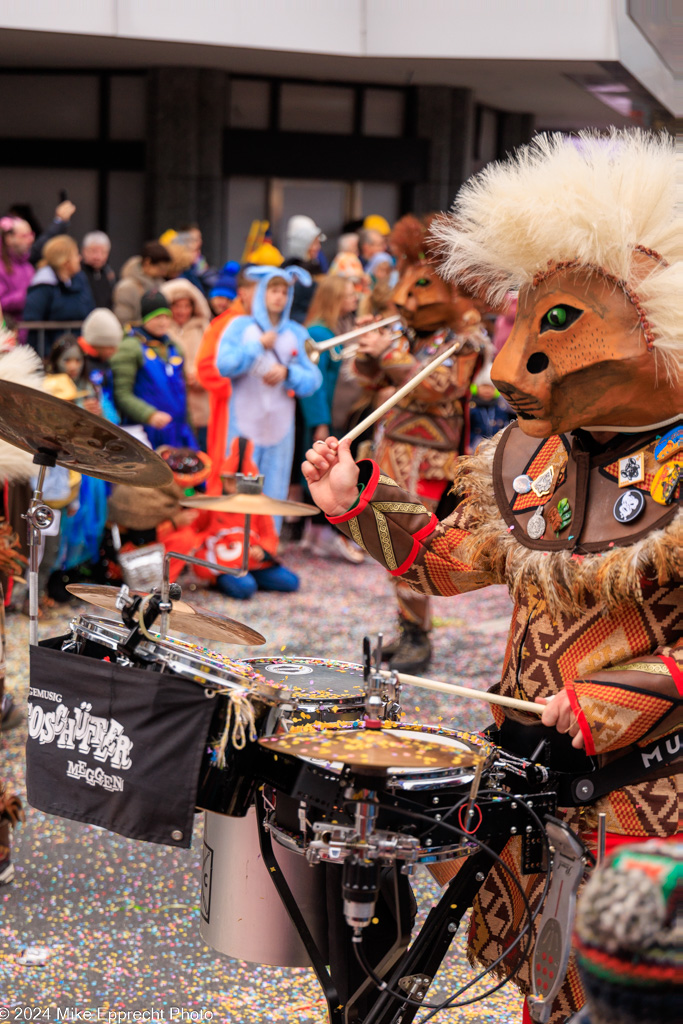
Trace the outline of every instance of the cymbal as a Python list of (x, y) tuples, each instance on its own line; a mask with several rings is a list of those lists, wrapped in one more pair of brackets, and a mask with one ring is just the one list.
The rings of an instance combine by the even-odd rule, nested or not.
[[(253, 646), (264, 644), (267, 639), (250, 627), (238, 621), (219, 615), (203, 612), (188, 602), (180, 600), (172, 602), (174, 606), (169, 614), (169, 628), (185, 633), (230, 644)], [(119, 594), (119, 588), (103, 585), (69, 584), (66, 589), (81, 601), (110, 610), (117, 610), (116, 601)], [(130, 590), (132, 596), (148, 596), (145, 592)]]
[(43, 453), (51, 454), (59, 465), (108, 481), (154, 487), (172, 483), (173, 477), (170, 468), (155, 452), (114, 424), (73, 404), (44, 392), (8, 381), (0, 381), (0, 438), (31, 454)]
[(477, 764), (482, 757), (471, 750), (464, 750), (410, 736), (397, 725), (397, 735), (392, 735), (393, 727), (372, 728), (322, 723), (292, 728), (284, 735), (262, 738), (258, 742), (268, 749), (304, 758), (349, 764), (354, 767), (386, 769), (411, 768), (469, 767)]
[(186, 497), (180, 500), (180, 504), (186, 507), (211, 511), (219, 511), (248, 515), (297, 516), (313, 516), (320, 510), (315, 506), (297, 502), (275, 499), (263, 494), (234, 493), (229, 495)]

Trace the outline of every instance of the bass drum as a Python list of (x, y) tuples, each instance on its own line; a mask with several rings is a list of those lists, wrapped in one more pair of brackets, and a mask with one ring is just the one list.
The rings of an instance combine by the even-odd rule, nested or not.
[[(203, 851), (200, 934), (205, 943), (224, 955), (253, 963), (284, 967), (312, 967), (307, 952), (290, 919), (261, 857), (255, 809), (252, 805), (246, 817), (238, 818), (212, 813), (205, 813), (204, 847)], [(322, 865), (310, 866), (304, 857), (275, 845), (275, 855), (315, 941), (324, 958), (328, 960), (325, 870)]]

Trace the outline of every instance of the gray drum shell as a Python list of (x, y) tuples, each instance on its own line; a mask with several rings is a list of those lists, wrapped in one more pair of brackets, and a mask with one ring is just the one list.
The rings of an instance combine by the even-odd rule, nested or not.
[[(205, 812), (204, 849), (203, 854), (200, 931), (202, 939), (220, 953), (233, 958), (259, 964), (284, 967), (311, 967), (311, 962), (263, 862), (259, 845), (255, 808), (251, 807), (244, 819)], [(322, 865), (311, 866), (303, 856), (274, 843), (276, 858), (325, 962), (328, 958), (325, 869)]]

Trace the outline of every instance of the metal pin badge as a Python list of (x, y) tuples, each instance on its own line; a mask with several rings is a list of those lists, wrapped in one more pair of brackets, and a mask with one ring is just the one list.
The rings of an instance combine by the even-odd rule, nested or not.
[(528, 536), (532, 539), (537, 540), (542, 538), (546, 529), (546, 522), (542, 513), (542, 506), (540, 506), (528, 522), (527, 527)]
[(512, 485), (514, 491), (518, 494), (528, 494), (531, 490), (532, 484), (532, 480), (530, 476), (525, 473), (514, 478)]

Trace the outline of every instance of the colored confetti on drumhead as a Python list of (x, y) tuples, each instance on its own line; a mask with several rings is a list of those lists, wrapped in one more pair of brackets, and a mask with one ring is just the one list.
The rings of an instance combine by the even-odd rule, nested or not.
[[(49, 816), (27, 807), (27, 822), (15, 832), (13, 851), (16, 879), (0, 890), (0, 990), (13, 1006), (44, 1006), (77, 1008), (102, 1007), (102, 1013), (157, 1009), (168, 1018), (173, 1007), (227, 1024), (322, 1024), (327, 1018), (323, 996), (312, 970), (265, 967), (223, 957), (201, 942), (199, 933), (202, 815), (198, 816), (191, 850), (181, 850), (124, 839), (94, 826)], [(313, 558), (291, 546), (282, 552), (283, 562), (301, 576), (300, 592), (286, 595), (259, 593), (249, 602), (231, 600), (214, 591), (183, 589), (183, 597), (200, 607), (234, 617), (263, 633), (269, 643), (257, 652), (266, 656), (302, 657), (360, 663), (363, 635), (381, 630), (387, 638), (393, 634), (396, 614), (393, 584), (379, 567)], [(434, 601), (434, 659), (424, 675), (485, 690), (500, 677), (511, 604), (504, 588), (491, 588), (470, 595)], [(475, 733), (492, 721), (488, 705), (406, 686), (402, 696), (405, 719)], [(521, 1019), (521, 996), (511, 984), (489, 999), (437, 1017), (449, 1023), (505, 1024)], [(24, 709), (28, 693), (28, 619), (12, 614), (7, 621), (7, 689)], [(464, 923), (429, 996), (444, 997), (474, 976), (465, 957)], [(10, 788), (23, 793), (25, 728), (1, 734), (1, 775)], [(421, 922), (441, 889), (421, 867), (413, 882)], [(75, 608), (64, 606), (41, 621), (41, 638), (66, 633)], [(22, 951), (34, 946), (50, 951), (41, 965), (21, 964)], [(246, 650), (212, 643), (222, 655), (238, 661)]]

